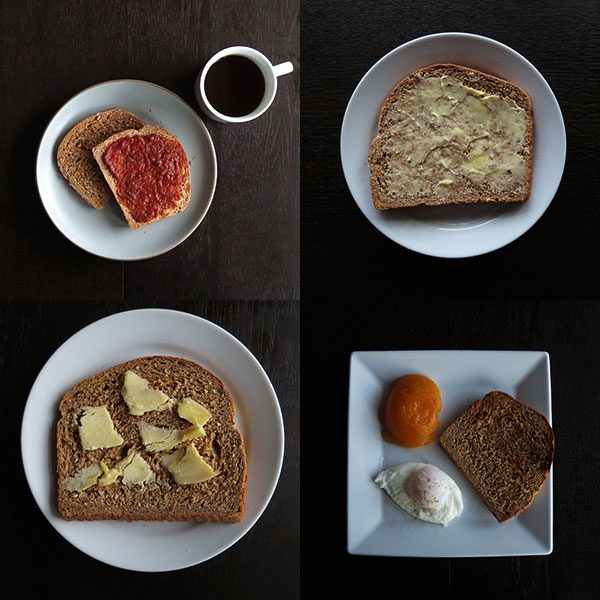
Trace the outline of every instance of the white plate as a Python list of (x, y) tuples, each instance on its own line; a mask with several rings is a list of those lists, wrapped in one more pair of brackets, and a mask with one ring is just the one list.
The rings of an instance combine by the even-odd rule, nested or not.
[[(163, 87), (148, 82), (132, 80), (116, 80), (97, 84), (80, 92), (63, 105), (50, 122), (43, 135), (38, 152), (36, 174), (39, 193), (49, 217), (60, 231), (77, 246), (95, 255), (109, 259), (130, 261), (149, 258), (166, 252), (185, 240), (200, 225), (210, 206), (216, 185), (217, 169), (215, 150), (208, 130), (196, 112), (178, 96)], [(56, 162), (57, 149), (65, 134), (76, 124), (88, 116), (115, 107), (126, 109), (140, 118), (145, 124), (162, 126), (176, 135), (182, 144), (190, 161), (191, 195), (188, 207), (181, 213), (136, 230), (130, 230), (116, 201), (101, 210), (92, 208), (72, 190), (60, 172)]]
[[(218, 326), (197, 316), (170, 310), (143, 309), (115, 314), (91, 324), (68, 339), (49, 359), (34, 382), (24, 411), (21, 440), (23, 462), (28, 483), (35, 499), (44, 515), (62, 536), (85, 553), (108, 564), (136, 571), (169, 571), (200, 563), (221, 553), (241, 538), (256, 522), (268, 504), (278, 481), (283, 458), (284, 430), (278, 399), (268, 377), (254, 356), (233, 336)], [(218, 523), (120, 522), (68, 522), (61, 518), (56, 507), (55, 462), (56, 427), (59, 401), (64, 393), (79, 381), (108, 367), (134, 358), (153, 354), (183, 357), (203, 365), (221, 379), (232, 395), (236, 408), (236, 424), (244, 438), (247, 454), (247, 509), (243, 522), (235, 524)]]
[[(560, 108), (550, 87), (533, 65), (512, 49), (496, 41), (477, 35), (461, 33), (443, 33), (425, 36), (402, 45), (381, 58), (361, 79), (348, 104), (341, 129), (341, 161), (347, 184), (360, 210), (379, 231), (398, 244), (422, 254), (452, 258), (480, 255), (502, 247), (518, 238), (537, 222), (552, 201), (561, 180), (566, 157), (566, 133)], [(482, 204), (433, 207), (417, 207), (398, 210), (377, 211), (372, 204), (367, 159), (370, 145), (377, 132), (378, 116), (385, 99), (398, 82), (417, 69), (439, 62), (449, 62), (477, 69), (515, 83), (530, 94), (534, 108), (533, 176), (531, 194), (526, 202), (512, 205)]]
[[(352, 353), (350, 367), (348, 453), (348, 553), (363, 555), (430, 557), (460, 557), (542, 555), (551, 553), (553, 545), (552, 526), (553, 497), (552, 470), (529, 509), (503, 524), (499, 524), (437, 442), (428, 446), (410, 449), (383, 441), (378, 411), (390, 392), (394, 380), (408, 373), (420, 373), (429, 377), (437, 383), (442, 395), (442, 409), (440, 417), (440, 433), (473, 402), (492, 390), (504, 391), (543, 414), (551, 422), (550, 366), (548, 353), (542, 352), (480, 351), (367, 351)], [(431, 463), (446, 471), (458, 484), (463, 495), (464, 507), (462, 514), (444, 526), (424, 522), (414, 519), (394, 503), (372, 480), (382, 470), (396, 464), (410, 461)]]

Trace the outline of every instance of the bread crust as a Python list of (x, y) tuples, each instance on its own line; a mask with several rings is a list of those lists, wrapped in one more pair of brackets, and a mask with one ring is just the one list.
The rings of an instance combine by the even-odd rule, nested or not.
[[(462, 204), (480, 202), (501, 203), (524, 202), (530, 195), (532, 179), (532, 158), (534, 125), (533, 116), (533, 104), (527, 92), (515, 84), (477, 70), (450, 63), (437, 63), (414, 71), (397, 84), (385, 100), (378, 117), (378, 132), (369, 149), (368, 160), (370, 171), (370, 186), (375, 209), (383, 210), (421, 205), (437, 206), (447, 204)], [(526, 184), (524, 193), (499, 195), (487, 192), (485, 189), (463, 194), (460, 198), (422, 197), (410, 201), (400, 198), (393, 199), (388, 191), (388, 187), (385, 176), (385, 152), (383, 148), (387, 129), (394, 120), (394, 109), (397, 102), (402, 99), (403, 93), (424, 78), (443, 75), (450, 75), (472, 88), (511, 99), (527, 114), (527, 130), (524, 145), (526, 149)]]
[[(443, 431), (439, 439), (440, 445), (458, 468), (499, 523), (503, 523), (515, 517), (529, 507), (547, 479), (553, 461), (555, 449), (555, 435), (547, 419), (540, 413), (502, 391), (492, 391), (474, 403)], [(483, 471), (481, 464), (487, 464), (490, 469), (494, 469), (493, 479)]]
[(113, 196), (109, 187), (105, 181), (92, 154), (92, 148), (107, 138), (125, 129), (140, 129), (145, 125), (140, 119), (128, 111), (118, 108), (114, 108), (87, 117), (72, 127), (62, 140), (57, 151), (57, 164), (61, 173), (75, 192), (94, 208), (101, 209), (108, 205)]
[[(191, 184), (189, 164), (185, 150), (176, 136), (162, 127), (146, 125), (138, 130), (134, 129), (122, 131), (113, 135), (93, 148), (93, 156), (122, 211), (127, 222), (131, 229), (137, 229), (155, 222), (172, 216), (188, 207), (191, 193)], [(112, 175), (103, 159), (105, 152), (110, 145), (121, 138), (155, 134), (177, 143), (186, 158), (183, 170), (183, 178), (179, 197), (174, 207), (164, 208), (156, 217), (142, 222), (136, 221), (119, 195), (116, 179)]]
[[(64, 395), (59, 407), (61, 416), (57, 424), (57, 503), (60, 514), (66, 520), (142, 520), (239, 522), (244, 518), (247, 479), (245, 446), (241, 434), (234, 424), (235, 406), (232, 398), (220, 379), (200, 365), (186, 359), (166, 356), (148, 356), (115, 365), (76, 384)], [(181, 429), (191, 425), (178, 416), (176, 410), (154, 411), (138, 416), (131, 415), (120, 393), (126, 370), (132, 370), (149, 381), (152, 387), (162, 390), (176, 402), (188, 396), (204, 405), (212, 415), (204, 427), (206, 435), (189, 441), (219, 474), (206, 482), (188, 485), (177, 485), (161, 462), (162, 452), (150, 452), (144, 446), (139, 435), (138, 422)], [(66, 481), (82, 468), (103, 460), (110, 468), (132, 449), (140, 453), (155, 473), (155, 482), (142, 485), (115, 483), (101, 488), (94, 486), (78, 493), (69, 492), (65, 487)], [(90, 406), (106, 406), (124, 442), (118, 447), (85, 451), (81, 448), (75, 415), (78, 408)]]

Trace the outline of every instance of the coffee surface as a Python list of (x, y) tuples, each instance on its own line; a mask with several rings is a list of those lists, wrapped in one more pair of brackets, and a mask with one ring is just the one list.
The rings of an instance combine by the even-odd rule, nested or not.
[(228, 116), (235, 117), (245, 116), (255, 110), (262, 100), (265, 92), (265, 81), (261, 69), (251, 60), (243, 56), (231, 55), (218, 60), (207, 72), (205, 80), (205, 90), (209, 103), (220, 113)]

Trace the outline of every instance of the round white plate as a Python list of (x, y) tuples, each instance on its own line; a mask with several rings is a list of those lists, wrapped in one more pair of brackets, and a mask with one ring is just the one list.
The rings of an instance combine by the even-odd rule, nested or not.
[[(531, 63), (509, 47), (486, 37), (463, 33), (440, 33), (419, 38), (400, 46), (383, 57), (362, 78), (350, 99), (344, 117), (341, 132), (341, 156), (343, 171), (350, 191), (362, 213), (381, 233), (402, 246), (426, 255), (454, 258), (480, 255), (502, 247), (518, 238), (537, 222), (552, 201), (561, 180), (566, 158), (566, 134), (560, 107), (549, 85)], [(534, 110), (533, 172), (531, 194), (526, 202), (512, 205), (482, 204), (430, 207), (418, 207), (378, 212), (374, 207), (371, 196), (367, 158), (371, 142), (377, 133), (378, 117), (384, 101), (398, 82), (415, 70), (443, 61), (477, 69), (512, 82), (528, 92), (532, 99)]]
[[(24, 412), (21, 436), (21, 448), (25, 474), (34, 498), (47, 519), (64, 538), (85, 553), (105, 563), (130, 570), (152, 572), (175, 570), (203, 562), (221, 553), (240, 539), (255, 524), (270, 500), (279, 478), (283, 459), (284, 433), (282, 417), (277, 397), (268, 377), (255, 357), (233, 336), (218, 326), (197, 316), (171, 310), (142, 309), (115, 314), (93, 323), (69, 338), (49, 359), (34, 382)], [(247, 475), (246, 515), (241, 523), (141, 522), (129, 523), (122, 521), (70, 522), (60, 518), (56, 504), (56, 427), (59, 403), (64, 393), (79, 381), (112, 365), (145, 355), (168, 355), (186, 358), (203, 365), (221, 379), (233, 397), (236, 408), (236, 425), (243, 435), (247, 454)]]
[[(199, 225), (210, 207), (216, 185), (217, 167), (215, 150), (208, 130), (196, 112), (178, 96), (163, 87), (148, 82), (132, 80), (116, 80), (98, 84), (81, 91), (60, 108), (45, 130), (38, 150), (36, 174), (39, 193), (49, 217), (60, 231), (77, 246), (97, 256), (124, 261), (145, 259), (165, 253), (186, 239)], [(64, 136), (71, 128), (86, 117), (116, 107), (126, 109), (140, 118), (145, 124), (161, 126), (176, 135), (182, 144), (190, 161), (191, 195), (188, 207), (177, 215), (135, 230), (130, 229), (117, 203), (112, 202), (102, 210), (92, 208), (72, 190), (58, 169), (56, 158), (58, 147)]]

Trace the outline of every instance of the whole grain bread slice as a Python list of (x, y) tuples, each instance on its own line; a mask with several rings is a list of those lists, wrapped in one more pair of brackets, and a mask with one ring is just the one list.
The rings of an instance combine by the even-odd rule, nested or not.
[(60, 171), (74, 191), (93, 207), (99, 209), (104, 208), (112, 199), (113, 195), (100, 170), (92, 154), (92, 149), (107, 138), (123, 130), (138, 129), (142, 128), (144, 124), (139, 118), (124, 109), (114, 108), (90, 116), (78, 123), (67, 133), (59, 145), (57, 153), (57, 163)]
[(502, 523), (519, 514), (530, 505), (547, 478), (554, 457), (555, 437), (550, 424), (543, 415), (502, 391), (492, 391), (474, 403), (447, 428), (442, 433), (438, 442), (461, 471), (498, 522)]
[[(166, 129), (156, 126), (146, 125), (140, 129), (133, 129), (120, 132), (104, 140), (93, 148), (93, 155), (108, 185), (112, 191), (130, 227), (136, 229), (157, 221), (170, 217), (184, 210), (189, 204), (191, 189), (189, 163), (184, 149), (177, 137)], [(168, 203), (163, 206), (159, 205), (157, 213), (150, 217), (137, 217), (128, 202), (123, 188), (105, 161), (105, 154), (112, 144), (123, 138), (139, 136), (155, 136), (159, 136), (173, 143), (185, 159), (181, 167), (180, 180), (177, 197), (174, 202)], [(160, 188), (153, 193), (147, 195), (141, 200), (146, 207), (161, 201), (160, 194)], [(160, 163), (156, 163), (156, 169), (160, 171), (160, 164), (168, 164), (169, 158), (162, 155)]]
[[(60, 418), (57, 425), (57, 468), (58, 510), (65, 520), (146, 520), (239, 522), (243, 518), (245, 511), (246, 477), (246, 457), (243, 439), (234, 423), (235, 407), (231, 396), (221, 381), (207, 369), (187, 359), (164, 356), (148, 356), (113, 366), (78, 383), (65, 394), (60, 403)], [(184, 429), (191, 424), (178, 416), (177, 405), (185, 398), (190, 398), (206, 408), (212, 416), (203, 427), (205, 434), (184, 443), (194, 445), (203, 459), (218, 474), (207, 481), (184, 485), (177, 483), (161, 461), (166, 452), (149, 451), (143, 443), (140, 434), (140, 422), (159, 427)], [(102, 487), (93, 485), (82, 491), (69, 491), (67, 482), (84, 468), (104, 462), (110, 469), (132, 451), (138, 452), (153, 471), (153, 480), (142, 485), (117, 482)], [(115, 447), (83, 450), (79, 435), (77, 416), (83, 407), (105, 406), (123, 443)], [(162, 391), (176, 403), (172, 409), (151, 411), (137, 416), (132, 415), (121, 394), (125, 373), (130, 370), (146, 380), (152, 388)]]
[[(379, 210), (424, 205), (462, 204), (480, 202), (523, 202), (529, 197), (531, 188), (533, 139), (533, 104), (528, 94), (517, 85), (477, 70), (453, 64), (435, 64), (415, 71), (398, 83), (386, 99), (380, 111), (377, 135), (372, 142), (368, 157), (372, 198), (375, 208)], [(459, 132), (465, 124), (449, 115), (440, 116), (434, 106), (428, 106), (426, 97), (418, 106), (429, 111), (427, 119), (413, 117), (415, 91), (422, 82), (431, 78), (451, 78), (467, 88), (477, 97), (495, 96), (512, 101), (523, 112), (525, 126), (518, 144), (503, 130), (487, 131), (488, 152), (491, 167), (499, 167), (499, 184), (492, 184), (490, 177), (483, 176), (474, 168), (473, 175), (444, 165), (459, 157), (464, 164), (473, 148), (472, 144), (483, 140), (482, 131), (478, 128), (478, 135), (467, 139), (448, 135), (440, 143), (439, 130), (449, 125), (448, 131)], [(426, 155), (428, 162), (436, 165), (435, 169), (429, 169), (425, 178), (421, 155), (416, 159), (399, 147), (398, 140), (405, 140), (417, 130), (423, 138), (421, 145), (431, 144)], [(494, 147), (505, 147), (509, 140), (515, 146), (513, 154), (522, 157), (518, 165), (505, 164), (496, 165), (502, 152), (494, 152)], [(398, 184), (400, 173), (411, 185)]]

